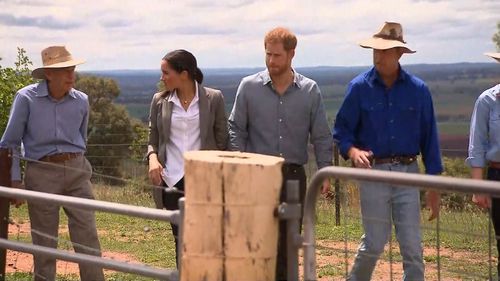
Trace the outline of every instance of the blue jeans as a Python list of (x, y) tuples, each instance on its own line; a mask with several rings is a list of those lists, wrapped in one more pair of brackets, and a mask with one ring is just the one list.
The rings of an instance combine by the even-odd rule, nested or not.
[[(370, 280), (377, 261), (390, 237), (393, 222), (396, 230), (396, 237), (400, 246), (400, 251), (403, 258), (403, 267), (404, 271), (403, 280), (407, 281), (424, 280), (424, 267), (423, 263), (420, 226), (420, 197), (418, 188), (371, 182), (360, 182), (360, 195), (362, 219), (364, 232), (351, 272), (347, 280), (358, 281), (365, 281)], [(418, 166), (416, 161), (410, 165), (396, 164), (385, 164), (375, 165), (372, 169), (413, 173), (418, 173)]]

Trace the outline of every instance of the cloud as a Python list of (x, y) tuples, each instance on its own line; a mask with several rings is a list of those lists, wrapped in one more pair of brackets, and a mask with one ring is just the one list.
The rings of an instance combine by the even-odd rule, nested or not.
[(186, 2), (188, 6), (192, 7), (193, 8), (211, 8), (215, 7), (228, 8), (239, 8), (247, 6), (257, 2), (259, 1), (251, 0), (228, 0), (224, 1), (202, 0), (192, 0)]
[(2, 2), (9, 2), (17, 5), (32, 6), (36, 6), (40, 7), (42, 6), (46, 7), (51, 6), (55, 3), (53, 1), (35, 0), (16, 0), (14, 1), (0, 0), (0, 4)]
[(103, 19), (98, 21), (100, 25), (104, 28), (121, 28), (128, 27), (132, 25), (132, 21), (128, 20), (129, 19), (116, 18), (114, 19)]
[(0, 0), (1, 7), (0, 16), (0, 55), (3, 59), (2, 64), (12, 64), (15, 59), (15, 51), (18, 46), (26, 49), (33, 60), (38, 60), (40, 50), (49, 45), (64, 44), (77, 56), (88, 58), (88, 63), (81, 67), (87, 69), (158, 68), (158, 60), (168, 51), (181, 48), (193, 51), (202, 67), (217, 67), (264, 66), (263, 39), (266, 32), (277, 26), (287, 27), (297, 34), (299, 42), (293, 66), (336, 65), (365, 65), (371, 63), (371, 53), (358, 47), (357, 42), (375, 33), (387, 19), (403, 23), (405, 40), (419, 52), (404, 60), (413, 63), (432, 63), (466, 61), (488, 61), (481, 54), (485, 51), (495, 49), (491, 39), (496, 30), (500, 8), (500, 0), (468, 0), (399, 0), (315, 0), (311, 1), (295, 0), (187, 0), (183, 1), (167, 0), (151, 0), (145, 1), (123, 0), (119, 3), (113, 0), (61, 1), (50, 1), (51, 6), (42, 7), (46, 0)]
[(219, 27), (213, 27), (202, 25), (195, 25), (191, 26), (182, 26), (169, 29), (167, 32), (182, 35), (230, 35), (236, 32), (236, 30), (231, 28)]
[(82, 26), (82, 23), (75, 21), (67, 21), (59, 20), (51, 16), (30, 17), (28, 16), (14, 16), (10, 14), (0, 13), (0, 23), (4, 24), (8, 26), (31, 27), (37, 27), (43, 29), (73, 29)]

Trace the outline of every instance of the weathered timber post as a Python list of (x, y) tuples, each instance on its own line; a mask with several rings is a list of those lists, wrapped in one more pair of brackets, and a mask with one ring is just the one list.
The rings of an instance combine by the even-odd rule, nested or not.
[(183, 246), (181, 280), (185, 281), (256, 280), (263, 281), (275, 279), (278, 229), (278, 218), (274, 215), (279, 203), (279, 197), (282, 180), (281, 167), (283, 158), (247, 153), (211, 151), (194, 151), (185, 154), (185, 212), (183, 230)]

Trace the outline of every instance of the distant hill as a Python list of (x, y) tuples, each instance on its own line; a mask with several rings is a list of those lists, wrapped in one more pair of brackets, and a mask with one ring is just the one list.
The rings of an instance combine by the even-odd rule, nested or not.
[[(494, 63), (454, 63), (452, 64), (428, 64), (402, 65), (405, 69), (428, 82), (433, 81), (467, 79), (474, 79), (500, 76), (500, 67)], [(118, 100), (124, 102), (129, 98), (134, 97), (140, 97), (145, 100), (149, 99), (155, 91), (157, 83), (159, 82), (160, 74), (159, 70), (110, 70), (108, 71), (87, 71), (82, 73), (108, 77), (116, 80), (121, 88), (121, 95)], [(303, 67), (296, 68), (297, 71), (313, 79), (318, 83), (320, 87), (336, 84), (345, 85), (354, 77), (361, 72), (369, 68), (369, 66), (353, 67), (318, 66), (316, 67)], [(241, 78), (264, 69), (264, 67), (261, 68), (216, 68), (202, 69), (205, 76), (204, 85), (226, 89), (230, 92), (223, 92), (230, 100), (234, 95)]]
[[(453, 148), (456, 154), (464, 155), (464, 151), (456, 152), (457, 148), (466, 148), (469, 121), (475, 99), (484, 90), (500, 82), (500, 66), (495, 63), (455, 63), (451, 64), (428, 64), (402, 65), (406, 70), (424, 80), (431, 90), (433, 97), (443, 142), (449, 147)], [(152, 96), (156, 91), (160, 76), (160, 70), (113, 70), (109, 71), (88, 71), (82, 73), (112, 78), (116, 80), (121, 90), (121, 94), (116, 101), (126, 106), (132, 116), (142, 120), (146, 121)], [(316, 81), (321, 88), (330, 124), (333, 123), (336, 113), (343, 99), (346, 86), (356, 75), (368, 69), (371, 66), (351, 67), (319, 66), (317, 67), (309, 67), (295, 68), (298, 72)], [(238, 86), (243, 77), (265, 69), (261, 68), (218, 68), (202, 69), (205, 77), (204, 85), (222, 90), (226, 103), (226, 110), (230, 112)]]

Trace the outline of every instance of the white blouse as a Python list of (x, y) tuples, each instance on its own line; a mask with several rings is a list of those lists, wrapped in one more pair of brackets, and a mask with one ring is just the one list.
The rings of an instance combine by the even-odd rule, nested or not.
[(187, 110), (184, 110), (175, 90), (169, 97), (169, 102), (173, 102), (170, 131), (170, 138), (166, 145), (166, 161), (162, 176), (163, 179), (168, 187), (173, 187), (184, 175), (184, 160), (183, 156), (184, 152), (198, 150), (201, 148), (200, 132), (199, 111), (198, 83), (195, 83), (195, 95)]

